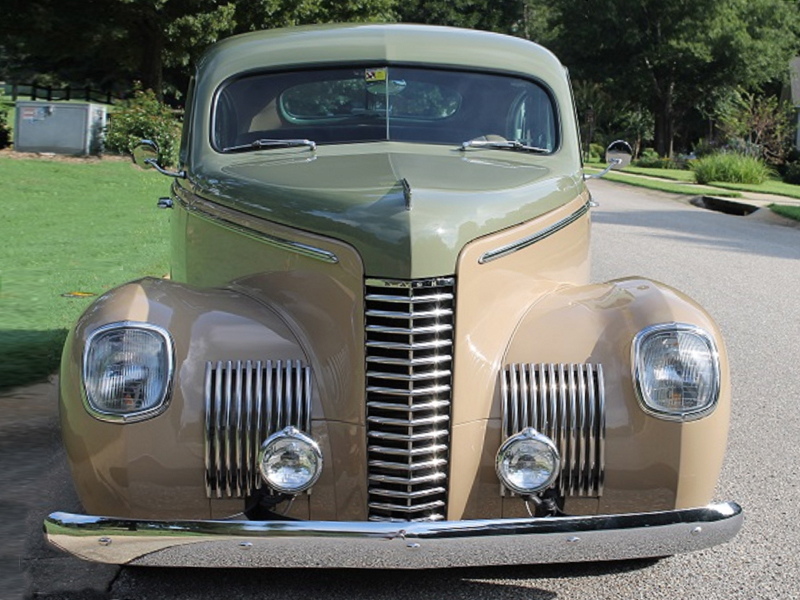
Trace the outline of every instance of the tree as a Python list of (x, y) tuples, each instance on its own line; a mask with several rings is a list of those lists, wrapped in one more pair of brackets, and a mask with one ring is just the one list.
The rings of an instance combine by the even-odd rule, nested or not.
[(189, 66), (208, 45), (234, 33), (292, 25), (338, 21), (394, 20), (394, 0), (231, 0), (224, 2), (214, 0), (4, 0), (6, 13), (15, 15), (14, 19), (0, 19), (0, 72), (25, 79), (37, 77), (53, 82), (90, 83), (108, 87), (123, 80), (127, 89), (135, 81), (139, 81), (144, 89), (153, 89), (159, 97), (166, 90), (183, 89), (189, 74)]
[(490, 0), (450, 0), (449, 2), (440, 0), (409, 0), (405, 2), (398, 3), (397, 10), (401, 21), (406, 22), (459, 27), (485, 30), (506, 33), (513, 33), (523, 21), (524, 13), (522, 0), (508, 0), (501, 2)]
[(550, 0), (552, 41), (557, 53), (578, 78), (600, 82), (622, 98), (648, 107), (655, 118), (655, 147), (661, 156), (671, 156), (676, 122), (708, 95), (722, 89), (757, 86), (785, 73), (788, 58), (796, 49), (800, 40), (796, 2), (781, 0), (614, 0), (575, 2), (571, 0)]

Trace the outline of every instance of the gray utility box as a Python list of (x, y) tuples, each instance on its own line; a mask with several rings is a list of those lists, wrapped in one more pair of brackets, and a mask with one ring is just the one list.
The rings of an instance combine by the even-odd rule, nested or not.
[(21, 152), (47, 152), (63, 154), (80, 155), (95, 154), (101, 152), (106, 121), (106, 106), (86, 103), (60, 103), (29, 101), (17, 101), (16, 106), (16, 114), (14, 136), (14, 150)]

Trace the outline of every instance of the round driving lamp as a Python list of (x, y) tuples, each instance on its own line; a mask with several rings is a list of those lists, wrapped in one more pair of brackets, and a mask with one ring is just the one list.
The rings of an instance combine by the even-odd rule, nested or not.
[(553, 484), (559, 475), (560, 467), (560, 457), (557, 449), (552, 440), (531, 428), (527, 428), (522, 431), (510, 437), (503, 443), (498, 451), (496, 459), (496, 471), (502, 483), (510, 490), (521, 495), (530, 495), (545, 490)]
[(317, 480), (322, 472), (323, 458), (319, 447), (312, 439), (295, 428), (290, 426), (270, 436), (262, 445), (259, 455), (259, 469), (264, 482), (272, 489), (278, 492), (289, 494), (298, 494), (310, 488)]

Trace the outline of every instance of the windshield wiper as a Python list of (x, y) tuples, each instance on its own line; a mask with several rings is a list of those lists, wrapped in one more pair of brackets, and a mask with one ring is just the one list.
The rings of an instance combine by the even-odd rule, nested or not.
[(312, 151), (316, 149), (316, 142), (306, 139), (259, 139), (247, 144), (239, 145), (224, 148), (221, 152), (238, 152), (252, 150), (306, 146), (310, 148)]
[(518, 141), (481, 140), (476, 139), (463, 142), (460, 149), (465, 150), (469, 148), (480, 148), (503, 149), (530, 152), (540, 154), (549, 154), (550, 150), (533, 146), (526, 145)]

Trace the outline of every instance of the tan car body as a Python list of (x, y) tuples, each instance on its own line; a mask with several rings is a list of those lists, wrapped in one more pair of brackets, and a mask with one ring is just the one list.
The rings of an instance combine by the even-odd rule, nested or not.
[[(602, 494), (565, 496), (562, 510), (569, 515), (617, 515), (693, 509), (711, 504), (726, 445), (731, 396), (728, 360), (719, 330), (707, 313), (690, 299), (666, 285), (636, 277), (592, 285), (589, 279), (589, 194), (583, 182), (576, 126), (566, 74), (553, 56), (529, 42), (475, 32), (407, 26), (363, 26), (253, 34), (218, 44), (199, 65), (182, 160), (188, 175), (174, 184), (172, 279), (143, 279), (110, 291), (87, 310), (67, 339), (61, 370), (61, 416), (63, 437), (78, 494), (88, 514), (147, 520), (202, 520), (228, 518), (244, 511), (244, 499), (208, 497), (206, 486), (204, 375), (207, 363), (264, 360), (299, 360), (311, 367), (311, 436), (319, 445), (326, 462), (312, 493), (296, 496), (286, 516), (316, 522), (360, 522), (368, 519), (364, 281), (454, 277), (456, 299), (446, 521), (529, 518), (524, 499), (502, 491), (495, 469), (496, 452), (504, 440), (501, 373), (506, 364), (602, 364), (605, 381), (605, 464)], [(531, 74), (549, 88), (559, 107), (560, 146), (552, 156), (468, 154), (458, 149), (394, 142), (319, 147), (310, 162), (306, 149), (274, 150), (247, 155), (224, 155), (209, 147), (209, 120), (217, 87), (233, 75), (260, 67), (346, 62), (356, 60), (445, 65)], [(166, 409), (156, 417), (130, 423), (104, 421), (89, 412), (82, 377), (85, 347), (92, 333), (110, 323), (151, 323), (169, 332), (174, 346), (174, 375)], [(645, 327), (672, 322), (696, 326), (714, 338), (719, 354), (719, 398), (712, 413), (694, 421), (664, 420), (641, 410), (632, 369), (632, 339)], [(79, 551), (69, 545), (63, 520), (50, 530), (50, 540), (86, 558), (113, 562), (144, 561), (142, 552)], [(402, 202), (403, 193), (390, 171), (407, 173), (414, 191), (412, 210), (385, 209), (386, 202)], [(354, 184), (353, 170), (360, 164), (375, 176)], [(511, 245), (515, 250), (487, 260), (487, 256)], [(568, 553), (552, 560), (586, 560)]]

